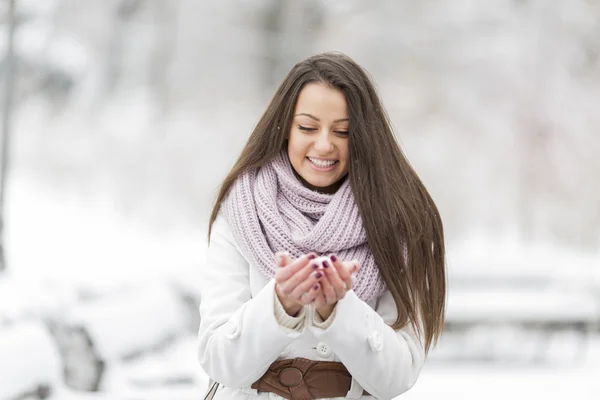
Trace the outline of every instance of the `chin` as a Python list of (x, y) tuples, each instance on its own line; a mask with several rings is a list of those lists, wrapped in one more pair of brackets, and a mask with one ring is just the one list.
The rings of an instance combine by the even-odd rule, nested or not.
[(334, 184), (336, 182), (334, 181), (329, 181), (331, 180), (326, 181), (320, 180), (306, 180), (310, 185), (316, 188), (326, 188)]
[(327, 189), (327, 188), (332, 185), (326, 185), (320, 184), (316, 185), (314, 184), (310, 184), (316, 189), (314, 190), (320, 191), (318, 190), (323, 190)]
[(322, 190), (324, 191), (329, 188), (333, 186), (336, 182), (335, 181), (329, 182), (324, 182), (320, 181), (316, 182), (309, 182), (311, 181), (307, 182), (316, 190), (318, 191)]

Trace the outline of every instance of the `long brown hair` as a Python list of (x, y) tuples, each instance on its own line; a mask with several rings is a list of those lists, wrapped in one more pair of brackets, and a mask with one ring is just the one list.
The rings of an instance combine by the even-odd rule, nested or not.
[(353, 193), (364, 224), (370, 249), (380, 272), (395, 301), (399, 316), (392, 327), (397, 330), (411, 322), (424, 341), (424, 346), (427, 352), (443, 332), (446, 291), (445, 252), (442, 222), (435, 204), (422, 182), (401, 150), (394, 136), (389, 119), (367, 72), (351, 59), (340, 53), (323, 53), (311, 57), (295, 65), (283, 81), (249, 138), (237, 161), (223, 182), (210, 218), (209, 233), (225, 198), (236, 179), (246, 171), (259, 168), (269, 162), (286, 147), (286, 135), (290, 131), (294, 108), (300, 92), (305, 85), (312, 82), (320, 82), (342, 91), (347, 103), (350, 129), (349, 144), (350, 158), (349, 177)]

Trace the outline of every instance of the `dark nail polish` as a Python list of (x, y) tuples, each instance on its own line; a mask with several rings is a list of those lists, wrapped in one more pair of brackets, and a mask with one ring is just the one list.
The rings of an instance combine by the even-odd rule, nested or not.
[(324, 268), (329, 268), (329, 263), (327, 261), (323, 261), (323, 264)]
[(318, 265), (316, 264), (312, 264), (312, 268), (315, 269), (319, 268), (318, 267)]
[(315, 259), (316, 257), (316, 255), (314, 254), (309, 254), (308, 257), (309, 260)]
[(353, 266), (353, 271), (356, 271), (357, 270), (357, 266), (355, 263)]
[(317, 272), (315, 276), (318, 280), (320, 278), (322, 277), (322, 273), (321, 272)]
[(314, 290), (318, 290), (319, 289), (319, 285), (315, 285), (313, 288)]
[(332, 262), (336, 262), (337, 261), (337, 257), (334, 255), (330, 255), (330, 258)]

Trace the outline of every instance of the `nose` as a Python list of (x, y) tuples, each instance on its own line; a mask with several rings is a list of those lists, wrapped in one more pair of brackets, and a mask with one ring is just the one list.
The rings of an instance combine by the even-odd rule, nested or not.
[(319, 133), (319, 134), (314, 145), (315, 151), (316, 149), (319, 153), (324, 154), (332, 151), (334, 147), (332, 142), (330, 139), (329, 132), (325, 130), (324, 130)]

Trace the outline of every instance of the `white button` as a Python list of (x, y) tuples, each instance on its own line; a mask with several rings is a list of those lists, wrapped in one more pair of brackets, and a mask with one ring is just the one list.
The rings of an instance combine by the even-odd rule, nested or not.
[(317, 344), (316, 350), (317, 354), (322, 357), (329, 357), (332, 353), (332, 352), (331, 348), (324, 343), (321, 342)]
[(234, 322), (230, 321), (228, 324), (227, 330), (226, 337), (231, 340), (236, 339), (240, 336), (241, 332), (241, 330), (239, 326)]
[(368, 339), (370, 346), (373, 351), (378, 352), (382, 350), (383, 346), (380, 333), (376, 331), (372, 332), (368, 334)]

